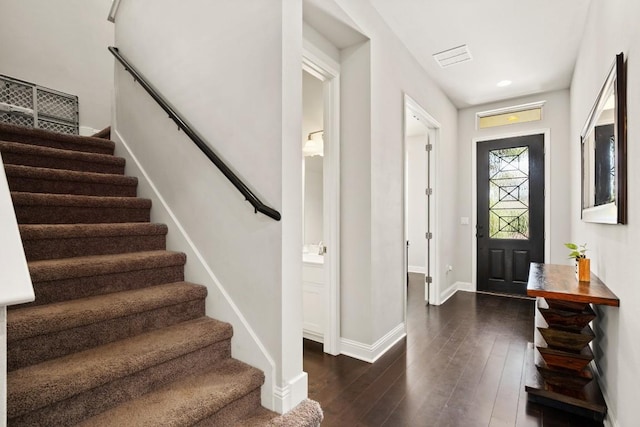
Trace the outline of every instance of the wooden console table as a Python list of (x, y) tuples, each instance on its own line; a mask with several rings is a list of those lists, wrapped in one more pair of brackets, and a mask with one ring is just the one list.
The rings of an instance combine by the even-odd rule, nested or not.
[(619, 299), (592, 272), (590, 282), (578, 282), (575, 273), (575, 268), (571, 266), (531, 263), (526, 295), (537, 297), (534, 334), (534, 343), (530, 343), (527, 352), (527, 376), (525, 386), (530, 401), (558, 408), (599, 421), (603, 421), (607, 410), (605, 402), (590, 365), (594, 357), (589, 344), (596, 336), (588, 324), (597, 317), (590, 304), (601, 305), (619, 306)]

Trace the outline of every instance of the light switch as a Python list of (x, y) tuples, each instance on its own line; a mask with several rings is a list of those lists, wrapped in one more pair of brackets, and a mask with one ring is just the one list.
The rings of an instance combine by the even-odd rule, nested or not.
[(469, 217), (461, 217), (460, 220), (460, 224), (463, 225), (469, 225), (470, 221), (469, 223)]

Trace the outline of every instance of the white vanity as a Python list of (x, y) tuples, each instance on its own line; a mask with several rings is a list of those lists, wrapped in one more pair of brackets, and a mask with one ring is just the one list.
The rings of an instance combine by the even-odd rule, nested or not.
[(324, 281), (324, 256), (318, 254), (317, 245), (308, 245), (303, 252), (303, 337), (318, 342), (323, 342), (324, 334)]

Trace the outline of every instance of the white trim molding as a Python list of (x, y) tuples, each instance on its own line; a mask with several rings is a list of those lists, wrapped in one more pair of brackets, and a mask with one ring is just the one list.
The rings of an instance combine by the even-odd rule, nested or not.
[(472, 283), (468, 282), (458, 282), (454, 282), (454, 283), (442, 291), (437, 300), (432, 305), (442, 305), (458, 291), (471, 292), (475, 293), (476, 291), (475, 287)]
[(471, 292), (476, 292), (476, 288), (475, 287), (472, 283), (468, 282), (456, 282), (456, 286), (458, 291)]
[[(600, 371), (598, 368), (597, 364), (594, 359), (590, 364), (592, 370), (595, 374), (595, 380), (601, 385), (601, 389), (604, 400), (607, 408), (607, 412), (603, 423), (605, 427), (619, 427), (615, 413), (612, 410), (613, 406), (609, 396), (606, 389), (602, 387), (603, 382)], [(600, 315), (599, 311), (597, 315)]]
[(347, 356), (355, 358), (366, 362), (373, 363), (395, 344), (406, 336), (406, 332), (405, 323), (401, 323), (390, 331), (384, 336), (371, 345), (366, 344), (344, 338), (341, 339), (341, 353)]
[(149, 176), (144, 168), (116, 127), (112, 127), (112, 137), (116, 145), (116, 154), (126, 159), (126, 165), (127, 173), (138, 177), (138, 192), (140, 196), (151, 199), (154, 207), (153, 215), (156, 222), (163, 222), (168, 226), (175, 248), (185, 253), (189, 261), (185, 266), (185, 276), (191, 280), (205, 285), (209, 293), (206, 310), (209, 315), (215, 307), (215, 314), (217, 319), (231, 323), (233, 327), (234, 335), (231, 341), (233, 357), (264, 371), (265, 381), (261, 391), (261, 404), (269, 409), (275, 410), (276, 404), (280, 404), (279, 395), (276, 394), (276, 364), (264, 345), (222, 284), (210, 268), (208, 264)]
[(340, 235), (340, 64), (337, 63), (307, 39), (303, 39), (303, 52), (302, 69), (306, 71), (323, 82), (324, 126), (325, 154), (324, 158), (323, 191), (324, 201), (323, 222), (325, 242), (328, 250), (324, 256), (324, 325), (324, 333), (322, 339), (323, 351), (332, 355), (340, 354)]
[(308, 376), (306, 372), (302, 372), (302, 373), (290, 381), (288, 383), (285, 387), (279, 387), (275, 386), (273, 390), (274, 400), (274, 411), (280, 414), (283, 414), (291, 410), (300, 403), (300, 402), (308, 397), (307, 393), (308, 387)]
[(0, 426), (4, 426), (7, 419), (7, 384), (6, 380), (7, 376), (7, 361), (6, 357), (7, 353), (6, 340), (7, 336), (6, 327), (6, 306), (0, 306), (0, 371), (2, 374), (0, 377)]
[(303, 332), (303, 338), (311, 340), (315, 342), (322, 343), (324, 342), (324, 334), (308, 330), (309, 329), (304, 329)]
[(408, 272), (411, 273), (415, 273), (426, 274), (426, 268), (422, 266), (413, 266), (409, 265), (408, 268)]
[(452, 284), (448, 287), (447, 288), (442, 290), (439, 296), (438, 301), (435, 302), (434, 305), (439, 305), (443, 304), (450, 298), (458, 291), (457, 284), (457, 282)]

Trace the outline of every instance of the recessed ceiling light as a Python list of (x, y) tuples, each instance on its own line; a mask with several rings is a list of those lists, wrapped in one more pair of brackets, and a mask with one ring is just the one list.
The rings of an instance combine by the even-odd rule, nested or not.
[(512, 81), (508, 80), (503, 80), (498, 83), (497, 84), (498, 87), (506, 87), (512, 84)]

